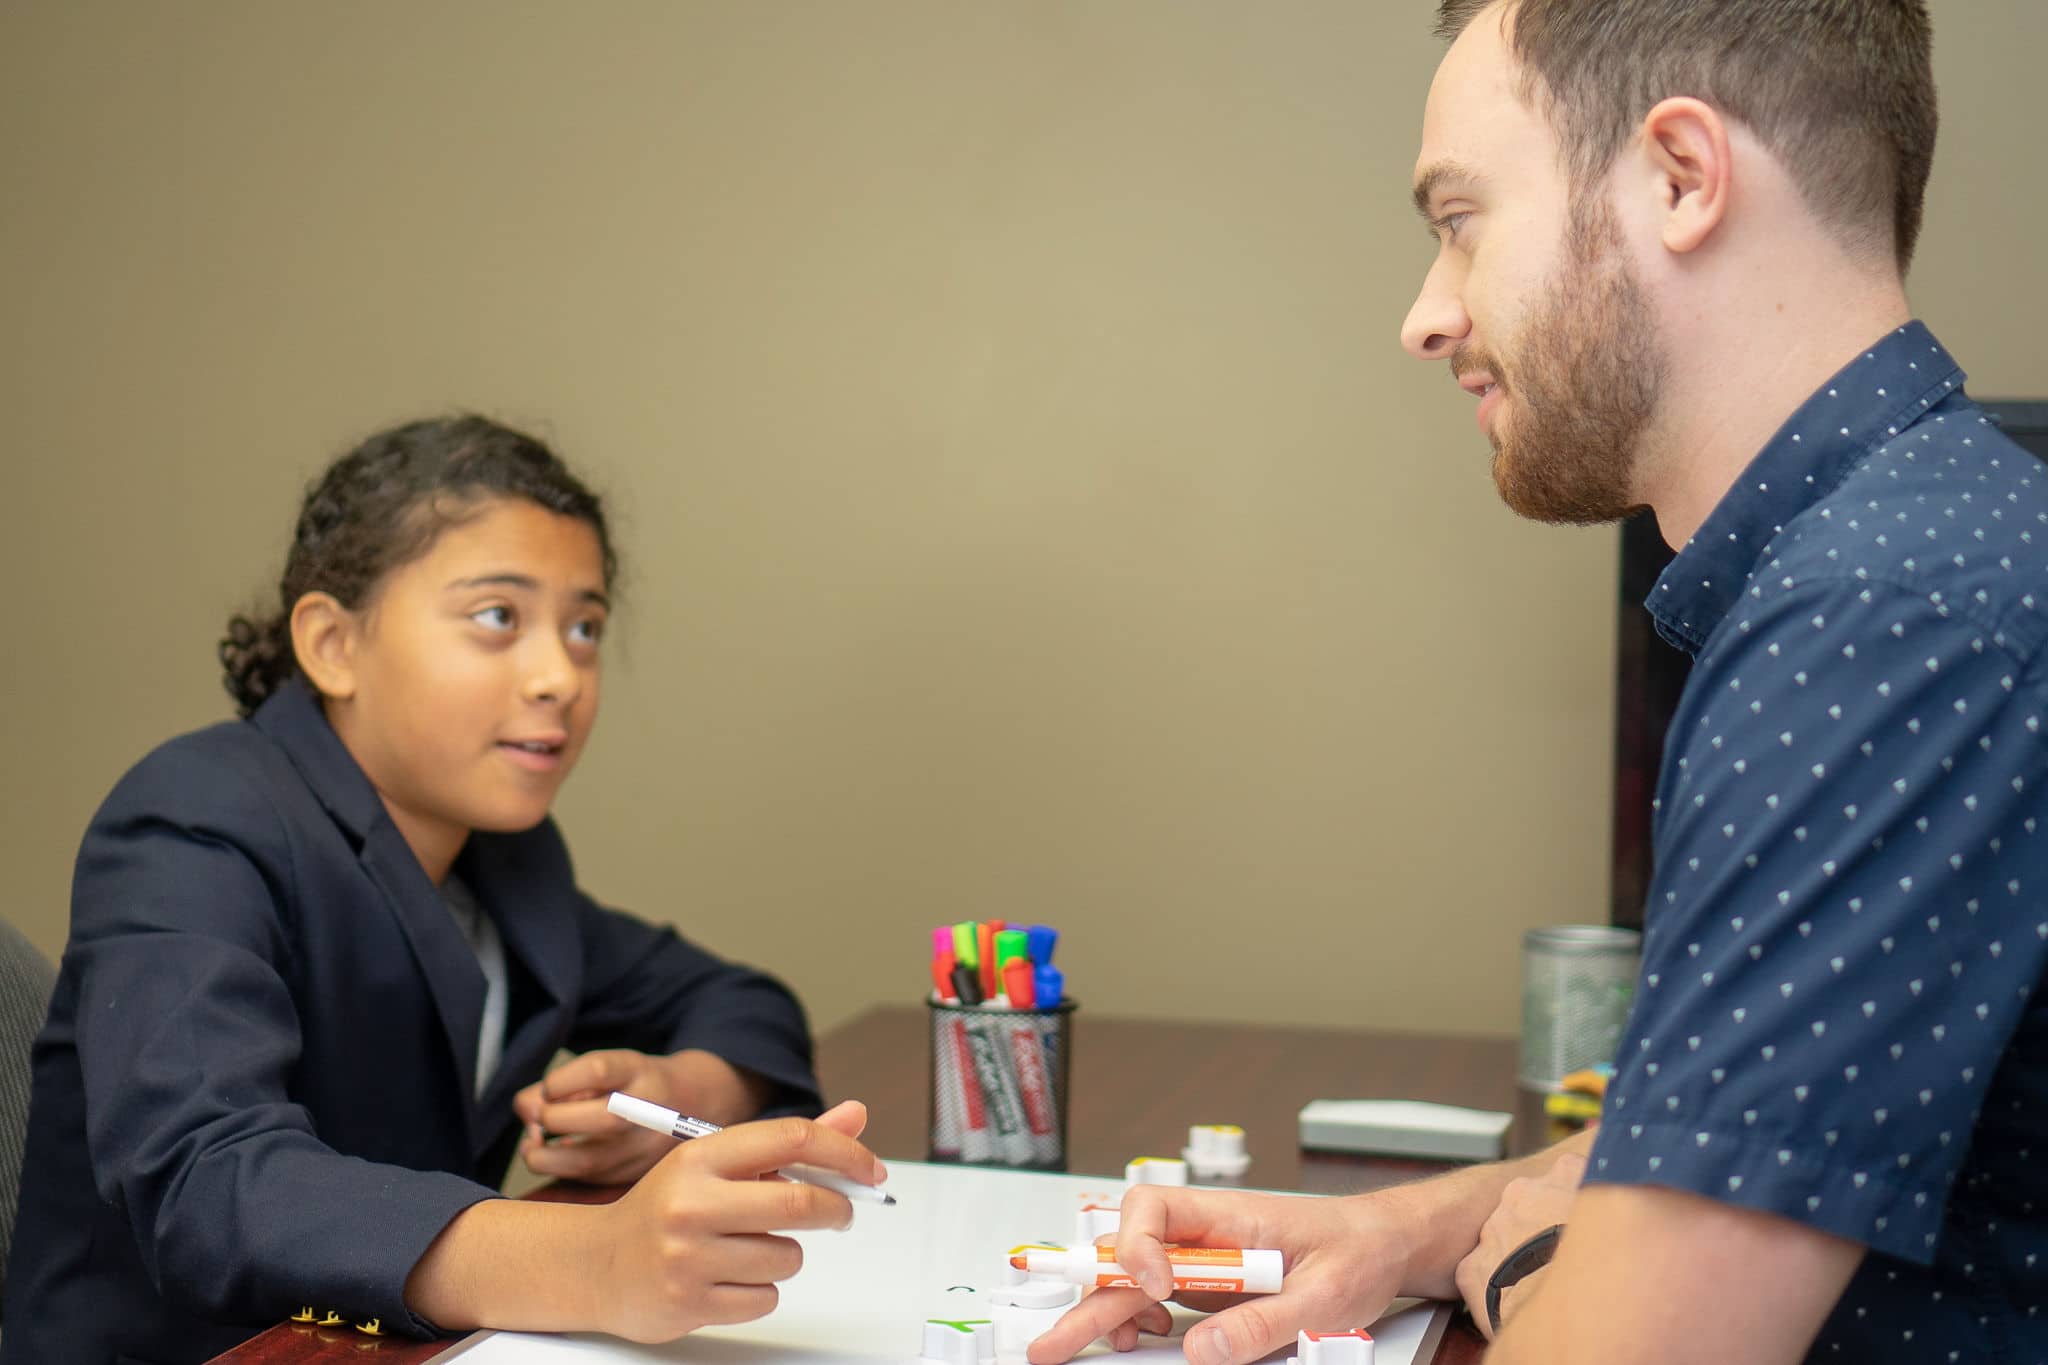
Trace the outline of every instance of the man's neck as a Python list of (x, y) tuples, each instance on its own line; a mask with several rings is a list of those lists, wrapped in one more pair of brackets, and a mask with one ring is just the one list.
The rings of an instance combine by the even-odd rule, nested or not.
[(1740, 293), (1694, 315), (1672, 342), (1659, 420), (1647, 442), (1637, 478), (1642, 500), (1653, 507), (1663, 539), (1675, 549), (1682, 548), (1785, 420), (1834, 374), (1883, 335), (1911, 320), (1902, 286), (1861, 273), (1821, 272), (1776, 291)]

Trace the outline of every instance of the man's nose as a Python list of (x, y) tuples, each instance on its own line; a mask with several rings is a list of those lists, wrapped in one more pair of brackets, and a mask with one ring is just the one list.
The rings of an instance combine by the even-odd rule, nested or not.
[(1461, 299), (1462, 269), (1440, 255), (1426, 276), (1421, 289), (1402, 326), (1401, 338), (1404, 349), (1415, 358), (1426, 360), (1443, 360), (1470, 335), (1471, 324)]

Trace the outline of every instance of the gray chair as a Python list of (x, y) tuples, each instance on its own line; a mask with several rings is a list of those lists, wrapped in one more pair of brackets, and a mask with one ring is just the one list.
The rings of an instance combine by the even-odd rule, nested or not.
[(30, 1045), (45, 1021), (55, 976), (51, 963), (15, 927), (0, 919), (0, 1275), (4, 1275), (16, 1215), (30, 1093)]

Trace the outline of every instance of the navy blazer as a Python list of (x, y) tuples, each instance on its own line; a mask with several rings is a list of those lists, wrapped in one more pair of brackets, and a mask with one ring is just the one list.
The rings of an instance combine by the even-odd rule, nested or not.
[(71, 930), (47, 1024), (34, 1046), (32, 1099), (19, 1214), (9, 1265), (0, 1362), (202, 1361), (304, 1307), (422, 1335), (434, 1328), (405, 1309), (402, 1287), (414, 1263), (457, 1212), (493, 1195), (518, 1144), (513, 1093), (539, 1078), (558, 1048), (706, 1049), (777, 1084), (776, 1110), (817, 1111), (809, 1035), (797, 1001), (771, 977), (720, 961), (674, 934), (601, 907), (577, 890), (566, 849), (551, 820), (520, 834), (473, 834), (455, 868), (501, 931), (511, 1003), (501, 1066), (479, 1100), (471, 1097), (486, 980), (454, 918), (307, 688), (291, 684), (251, 717), (183, 736), (154, 751), (121, 780), (88, 827), (75, 872)]

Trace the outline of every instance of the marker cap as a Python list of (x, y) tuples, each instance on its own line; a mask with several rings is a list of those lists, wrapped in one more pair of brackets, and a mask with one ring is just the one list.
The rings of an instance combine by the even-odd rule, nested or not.
[(983, 998), (976, 969), (969, 963), (956, 963), (952, 972), (953, 996), (962, 1005), (979, 1005)]
[(1070, 1306), (1078, 1297), (1078, 1287), (1064, 1276), (1050, 1271), (1033, 1272), (1016, 1265), (1015, 1258), (1036, 1252), (1062, 1254), (1062, 1249), (1042, 1244), (1029, 1244), (1012, 1248), (1003, 1260), (998, 1285), (987, 1292), (993, 1304), (1038, 1309)]
[(1375, 1345), (1372, 1336), (1362, 1328), (1342, 1333), (1320, 1333), (1303, 1330), (1298, 1333), (1296, 1355), (1289, 1358), (1288, 1365), (1373, 1365)]
[(1100, 1237), (1118, 1232), (1120, 1225), (1120, 1211), (1119, 1207), (1090, 1204), (1082, 1207), (1077, 1214), (1076, 1245), (1095, 1245)]
[(1048, 965), (1038, 967), (1034, 972), (1034, 987), (1035, 1007), (1039, 1009), (1050, 1009), (1059, 1005), (1064, 997), (1064, 978), (1060, 968)]
[(608, 1096), (607, 1107), (609, 1112), (626, 1120), (659, 1131), (671, 1131), (676, 1123), (677, 1115), (666, 1107), (625, 1093), (614, 1091)]
[(946, 1365), (975, 1365), (995, 1360), (994, 1322), (985, 1319), (957, 1320), (929, 1319), (923, 1326), (921, 1358)]
[(1140, 1185), (1185, 1186), (1188, 1182), (1189, 1171), (1187, 1161), (1178, 1158), (1142, 1156), (1127, 1162), (1125, 1177), (1127, 1185)]
[(1036, 1001), (1032, 969), (1028, 959), (1014, 958), (1003, 964), (1001, 972), (1004, 993), (1013, 1007), (1025, 1009), (1036, 1008)]
[(1188, 1145), (1181, 1152), (1192, 1174), (1199, 1178), (1240, 1176), (1249, 1168), (1250, 1157), (1247, 1151), (1244, 1131), (1235, 1124), (1192, 1125), (1189, 1129)]
[(1000, 992), (1001, 984), (998, 975), (998, 963), (996, 953), (996, 936), (1003, 926), (1000, 921), (976, 922), (975, 928), (977, 945), (974, 961), (978, 972), (983, 999), (991, 998)]

